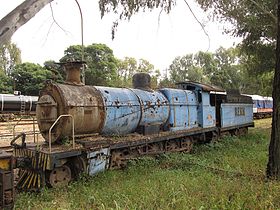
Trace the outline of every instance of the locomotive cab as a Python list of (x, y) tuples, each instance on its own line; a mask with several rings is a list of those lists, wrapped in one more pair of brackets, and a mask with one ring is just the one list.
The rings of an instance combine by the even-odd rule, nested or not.
[(181, 89), (194, 91), (198, 99), (197, 114), (198, 112), (198, 123), (200, 127), (205, 128), (212, 127), (216, 126), (216, 115), (215, 106), (213, 106), (210, 102), (210, 91), (222, 91), (222, 89), (218, 87), (199, 83), (197, 82), (187, 81), (189, 82), (181, 82), (177, 83), (177, 87)]

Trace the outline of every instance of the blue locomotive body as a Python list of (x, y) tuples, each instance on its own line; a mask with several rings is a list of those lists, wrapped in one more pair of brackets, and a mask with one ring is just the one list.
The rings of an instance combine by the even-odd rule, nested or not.
[(102, 106), (106, 107), (104, 111), (105, 112), (104, 123), (102, 121), (103, 127), (100, 133), (108, 135), (121, 135), (133, 132), (135, 131), (139, 123), (141, 116), (141, 107), (137, 97), (131, 90), (124, 88), (97, 87), (94, 87), (100, 92), (98, 92), (101, 96), (103, 100), (103, 104)]
[(169, 116), (168, 121), (165, 125), (165, 130), (169, 130), (173, 131), (189, 129), (194, 128), (199, 126), (198, 123), (197, 108), (198, 104), (196, 96), (192, 91), (177, 89), (164, 88), (159, 90), (165, 95), (169, 102), (170, 112)]

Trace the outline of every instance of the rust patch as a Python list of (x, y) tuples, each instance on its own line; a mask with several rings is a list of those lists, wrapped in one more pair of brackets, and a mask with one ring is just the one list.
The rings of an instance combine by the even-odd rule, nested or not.
[(208, 120), (212, 120), (212, 115), (208, 114), (207, 118)]

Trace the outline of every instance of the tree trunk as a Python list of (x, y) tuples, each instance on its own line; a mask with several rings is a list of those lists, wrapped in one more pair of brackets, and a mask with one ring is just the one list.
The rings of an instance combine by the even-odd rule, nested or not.
[(278, 19), (277, 27), (278, 25), (277, 32), (277, 36), (276, 57), (276, 64), (274, 77), (273, 92), (273, 110), (272, 125), (271, 138), (269, 148), (269, 160), (267, 166), (267, 177), (272, 179), (276, 179), (280, 180), (280, 26), (280, 0), (278, 0), (278, 9), (277, 13)]
[(54, 0), (26, 0), (3, 18), (0, 21), (0, 46), (1, 46), (6, 43), (9, 42), (12, 36), (16, 31), (18, 29), (27, 22), (33, 17), (47, 4), (53, 1)]

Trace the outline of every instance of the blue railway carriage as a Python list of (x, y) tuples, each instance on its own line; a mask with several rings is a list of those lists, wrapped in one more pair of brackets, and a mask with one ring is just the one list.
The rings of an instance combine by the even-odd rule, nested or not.
[(273, 98), (271, 97), (262, 96), (258, 95), (246, 95), (252, 98), (253, 102), (253, 114), (255, 119), (259, 119), (263, 118), (272, 117), (273, 109)]
[(231, 134), (234, 135), (243, 135), (248, 133), (248, 127), (254, 127), (253, 118), (253, 102), (251, 97), (243, 95), (236, 91), (228, 91), (227, 93), (223, 92), (211, 92), (211, 104), (216, 105), (216, 114), (217, 116), (216, 121), (217, 127), (219, 127), (220, 134), (223, 135)]

